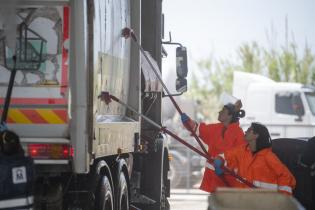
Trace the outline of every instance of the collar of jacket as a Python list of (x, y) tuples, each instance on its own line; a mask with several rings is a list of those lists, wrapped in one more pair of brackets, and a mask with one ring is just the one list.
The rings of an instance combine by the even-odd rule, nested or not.
[[(226, 127), (227, 129), (232, 128), (233, 129), (234, 128), (238, 128), (239, 126), (239, 122), (235, 122), (230, 124)], [(223, 128), (224, 126), (224, 124), (222, 123), (220, 123)]]
[(259, 151), (255, 152), (255, 153), (251, 151), (248, 142), (245, 146), (245, 150), (252, 153), (253, 156), (264, 155), (267, 153), (271, 152), (272, 151), (271, 147), (269, 148), (265, 148)]

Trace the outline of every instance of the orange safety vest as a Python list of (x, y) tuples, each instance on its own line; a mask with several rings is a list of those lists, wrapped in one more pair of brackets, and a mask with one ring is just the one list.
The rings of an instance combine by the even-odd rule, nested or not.
[[(291, 195), (292, 191), (295, 187), (296, 181), (294, 177), (284, 164), (280, 161), (270, 148), (263, 149), (254, 154), (251, 151), (248, 144), (234, 148), (230, 150), (226, 151), (222, 157), (226, 160), (226, 166), (248, 181), (252, 183), (256, 186), (261, 188), (278, 190), (283, 193)], [(230, 187), (248, 188), (248, 186), (234, 179), (231, 183), (229, 178)]]
[[(224, 133), (224, 138), (222, 135), (225, 126), (221, 123), (213, 124), (209, 124), (201, 123), (199, 126), (199, 135), (201, 139), (204, 143), (208, 145), (208, 154), (213, 158), (220, 154), (225, 152), (227, 150), (237, 146), (244, 145), (245, 143), (243, 130), (239, 127), (239, 123), (231, 123), (226, 129)], [(214, 167), (210, 163), (206, 163), (206, 167), (200, 189), (209, 192), (213, 192), (218, 187), (226, 186), (223, 180), (214, 173)]]

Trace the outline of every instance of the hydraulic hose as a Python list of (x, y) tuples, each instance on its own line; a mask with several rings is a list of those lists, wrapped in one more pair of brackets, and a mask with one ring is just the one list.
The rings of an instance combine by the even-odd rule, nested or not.
[(17, 59), (15, 55), (12, 57), (13, 61), (13, 68), (10, 75), (10, 78), (7, 90), (5, 101), (1, 118), (1, 120), (0, 124), (2, 125), (6, 122), (9, 109), (11, 98), (15, 78), (17, 69), (16, 70), (16, 65)]

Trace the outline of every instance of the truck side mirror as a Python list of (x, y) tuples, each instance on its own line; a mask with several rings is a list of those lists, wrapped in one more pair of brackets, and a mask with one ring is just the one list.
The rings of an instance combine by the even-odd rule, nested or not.
[(181, 46), (176, 48), (176, 67), (177, 77), (182, 78), (186, 78), (187, 76), (188, 71), (187, 64), (187, 54), (186, 47)]
[(184, 78), (177, 78), (176, 81), (176, 90), (177, 92), (181, 92), (182, 93), (187, 91), (187, 80)]
[(187, 82), (186, 78), (188, 73), (187, 62), (187, 52), (186, 47), (181, 46), (176, 48), (176, 71), (178, 79), (177, 77), (176, 81), (176, 88), (177, 92), (181, 92), (182, 93), (187, 91)]
[[(169, 34), (170, 36), (170, 41), (162, 42), (162, 44), (172, 45), (176, 45), (178, 46), (176, 49), (176, 72), (177, 76), (176, 83), (176, 91), (180, 93), (174, 94), (170, 94), (173, 96), (177, 96), (181, 95), (185, 92), (187, 91), (187, 82), (186, 78), (188, 73), (187, 60), (187, 51), (186, 47), (182, 46), (182, 44), (176, 42), (172, 42), (171, 39), (171, 34)], [(169, 95), (163, 95), (163, 97), (167, 96)]]

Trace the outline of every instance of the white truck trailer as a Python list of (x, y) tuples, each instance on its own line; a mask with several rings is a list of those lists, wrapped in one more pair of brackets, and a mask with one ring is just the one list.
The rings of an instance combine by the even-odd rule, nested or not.
[[(167, 176), (169, 169), (169, 154), (167, 145), (163, 135), (160, 131), (120, 104), (113, 102), (107, 105), (98, 98), (102, 91), (107, 91), (142, 114), (142, 112), (156, 123), (161, 124), (161, 104), (162, 92), (151, 73), (141, 70), (141, 54), (136, 45), (129, 39), (123, 38), (121, 34), (123, 28), (128, 27), (132, 28), (145, 50), (149, 52), (161, 69), (162, 45), (162, 1), (150, 0), (60, 0), (10, 1), (0, 0), (1, 9), (0, 22), (0, 114), (6, 99), (6, 93), (11, 72), (14, 67), (12, 54), (16, 55), (16, 75), (7, 118), (7, 126), (20, 136), (26, 153), (34, 158), (36, 168), (35, 209), (124, 209), (169, 209), (168, 199), (170, 191), (170, 185)], [(17, 46), (11, 50), (10, 43)], [(179, 48), (181, 56), (186, 53)], [(177, 81), (186, 81), (184, 77)]]
[(233, 96), (242, 100), (246, 113), (246, 117), (240, 121), (243, 128), (247, 128), (251, 122), (256, 121), (263, 123), (268, 127), (272, 138), (287, 138), (310, 137), (315, 136), (315, 87), (297, 83), (281, 82), (276, 82), (266, 77), (259, 75), (250, 73), (234, 71), (233, 88)]

